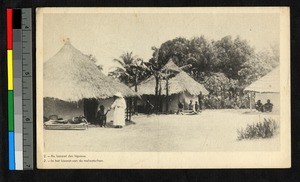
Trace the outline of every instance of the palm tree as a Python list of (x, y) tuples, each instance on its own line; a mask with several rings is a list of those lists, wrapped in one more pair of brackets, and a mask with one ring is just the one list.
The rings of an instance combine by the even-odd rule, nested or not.
[[(138, 89), (137, 86), (139, 82), (147, 73), (147, 68), (142, 59), (137, 57), (138, 56), (133, 56), (133, 52), (126, 52), (120, 56), (120, 59), (115, 59), (113, 60), (119, 64), (119, 66), (115, 67), (113, 67), (114, 71), (109, 72), (109, 76), (116, 78), (117, 78), (122, 82), (129, 86), (134, 86), (134, 89), (137, 93)], [(136, 98), (134, 102), (135, 109), (136, 111), (137, 102)]]
[(120, 56), (120, 59), (114, 59), (113, 61), (117, 62), (119, 65), (116, 67), (112, 67), (113, 71), (109, 72), (109, 75), (115, 78), (117, 78), (122, 82), (129, 86), (135, 86), (135, 91), (137, 91), (137, 87), (138, 81), (140, 81), (143, 76), (145, 76), (146, 72), (146, 68), (147, 68), (142, 59), (137, 57), (138, 56), (133, 56), (133, 52), (126, 52)]
[(158, 58), (159, 58), (159, 53), (160, 49), (156, 47), (153, 46), (151, 49), (154, 51), (153, 54), (153, 58), (150, 59), (149, 62), (145, 63), (149, 71), (153, 76), (154, 74), (155, 80), (155, 84), (156, 82), (155, 89), (155, 100), (154, 109), (157, 114), (159, 108), (159, 106), (158, 108), (160, 102), (161, 88), (161, 82), (162, 74), (160, 70), (162, 65)]

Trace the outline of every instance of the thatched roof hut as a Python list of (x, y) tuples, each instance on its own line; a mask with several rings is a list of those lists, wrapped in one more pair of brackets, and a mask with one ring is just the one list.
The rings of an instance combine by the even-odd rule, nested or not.
[[(280, 68), (279, 66), (273, 70), (269, 73), (258, 80), (252, 83), (252, 84), (245, 88), (245, 91), (248, 91), (255, 94), (255, 101), (256, 103), (259, 99), (262, 103), (266, 103), (268, 99), (273, 103), (273, 112), (279, 112), (280, 108)], [(250, 109), (252, 105), (250, 102)]]
[(250, 91), (262, 93), (279, 93), (280, 91), (280, 83), (279, 85), (280, 77), (280, 70), (278, 66), (277, 68), (276, 68), (266, 75), (258, 80), (252, 83), (252, 84), (245, 88), (245, 91)]
[(90, 99), (88, 98), (104, 99), (112, 97), (117, 92), (121, 92), (125, 96), (137, 96), (137, 94), (125, 85), (104, 75), (97, 67), (89, 58), (74, 47), (67, 41), (64, 46), (60, 49), (58, 53), (44, 63), (44, 83), (44, 97), (54, 98), (70, 102), (78, 101), (85, 98)]
[[(169, 61), (163, 68), (163, 70), (170, 69), (173, 71), (177, 71), (179, 73), (169, 80), (169, 95), (181, 93), (185, 92), (185, 91), (192, 95), (198, 95), (202, 93), (204, 95), (208, 95), (209, 93), (202, 84), (199, 83), (192, 78), (185, 72), (179, 68), (176, 64), (171, 61)], [(155, 95), (155, 89), (156, 81), (155, 83), (155, 78), (152, 74), (152, 76), (138, 84), (138, 93), (141, 95)], [(162, 95), (166, 95), (166, 80), (161, 80), (162, 91), (161, 92)]]
[[(174, 77), (169, 80), (169, 95), (181, 93), (186, 91), (190, 93), (192, 95), (198, 95), (202, 93), (204, 95), (208, 95), (209, 92), (207, 91), (203, 85), (199, 83), (194, 80), (188, 75), (183, 71), (179, 73)], [(145, 80), (138, 85), (138, 93), (141, 95), (155, 95), (155, 84), (156, 84), (154, 75)], [(161, 95), (166, 95), (166, 80), (161, 80)]]
[(166, 63), (168, 64), (165, 64), (161, 70), (161, 71), (165, 72), (166, 71), (181, 72), (182, 71), (171, 59)]
[[(163, 72), (172, 72), (176, 75), (168, 80), (168, 93), (169, 97), (167, 98), (166, 80), (161, 80), (161, 84), (159, 84), (161, 87), (161, 93), (162, 97), (160, 99), (161, 103), (160, 110), (162, 112), (173, 113), (178, 110), (178, 103), (181, 102), (186, 110), (191, 100), (194, 103), (199, 102), (199, 95), (208, 95), (209, 93), (202, 84), (198, 83), (185, 72), (170, 60), (161, 70)], [(138, 93), (143, 96), (144, 100), (146, 99), (153, 104), (155, 103), (154, 99), (156, 81), (153, 75), (139, 84), (138, 85)], [(167, 100), (168, 106), (166, 103)]]

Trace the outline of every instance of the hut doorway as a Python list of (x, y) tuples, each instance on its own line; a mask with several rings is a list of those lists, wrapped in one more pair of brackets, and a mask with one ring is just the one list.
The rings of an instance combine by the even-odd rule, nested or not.
[(96, 115), (98, 107), (98, 101), (95, 99), (84, 99), (84, 114), (88, 122), (92, 123), (96, 123)]

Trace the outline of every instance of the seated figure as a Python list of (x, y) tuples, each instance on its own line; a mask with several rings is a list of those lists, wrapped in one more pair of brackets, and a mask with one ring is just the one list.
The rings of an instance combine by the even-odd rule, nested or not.
[(268, 99), (266, 104), (264, 104), (264, 112), (272, 112), (273, 106), (273, 105), (270, 101), (270, 99)]
[(255, 109), (258, 111), (262, 111), (263, 107), (262, 108), (263, 104), (262, 105), (261, 100), (258, 100), (255, 104)]

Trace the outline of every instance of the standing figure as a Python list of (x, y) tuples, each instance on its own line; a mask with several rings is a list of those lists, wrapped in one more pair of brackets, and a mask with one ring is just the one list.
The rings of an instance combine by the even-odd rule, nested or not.
[(197, 101), (195, 101), (195, 112), (198, 112), (199, 110), (199, 106)]
[(150, 102), (149, 99), (147, 99), (146, 104), (145, 106), (147, 115), (151, 114), (154, 107)]
[(179, 101), (178, 105), (178, 109), (177, 114), (182, 114), (183, 110), (183, 106), (184, 107), (182, 103)]
[(189, 105), (189, 110), (194, 110), (194, 108), (193, 101), (191, 99)]
[(199, 96), (198, 94), (199, 108), (200, 112), (203, 108), (202, 109), (203, 103), (203, 96), (201, 91)]
[(110, 108), (114, 110), (113, 117), (113, 123), (115, 126), (115, 128), (123, 128), (121, 127), (125, 126), (125, 114), (126, 104), (125, 100), (120, 92), (117, 92), (114, 96), (114, 102), (111, 106)]
[(99, 126), (102, 127), (106, 127), (106, 115), (110, 109), (107, 110), (105, 114), (105, 108), (102, 104), (99, 108), (98, 112), (97, 110), (96, 118), (99, 123)]

